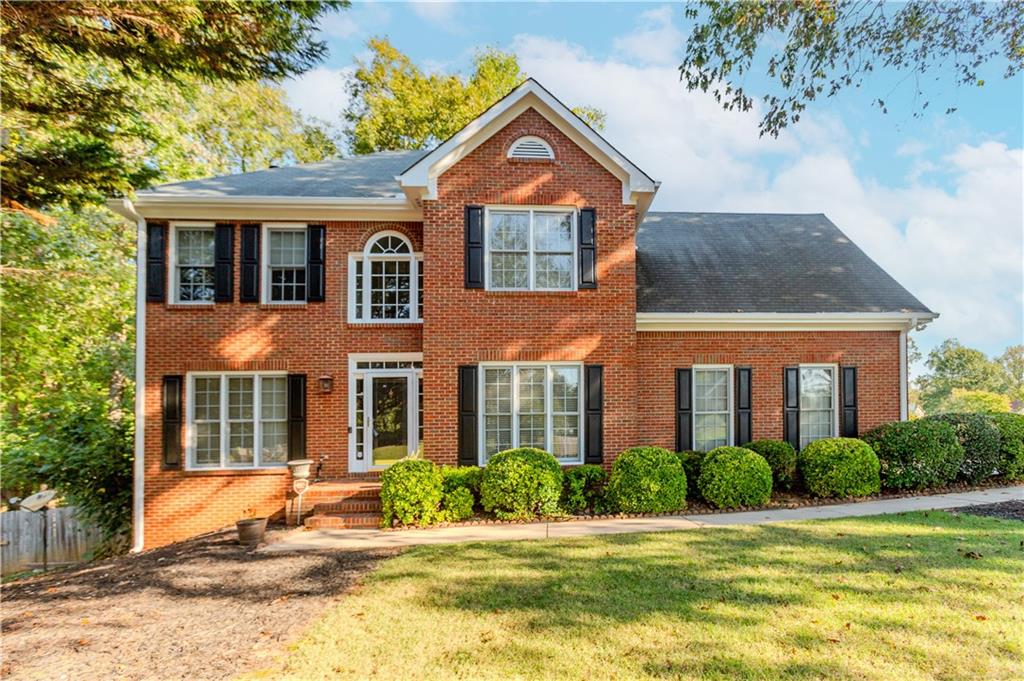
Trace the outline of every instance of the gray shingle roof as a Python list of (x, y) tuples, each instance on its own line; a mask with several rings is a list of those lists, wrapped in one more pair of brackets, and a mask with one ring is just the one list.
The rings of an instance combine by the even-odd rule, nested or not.
[(138, 192), (139, 196), (195, 197), (242, 197), (259, 196), (347, 198), (377, 198), (393, 196), (401, 192), (395, 178), (429, 151), (424, 150), (384, 152), (269, 169), (259, 171), (160, 185), (151, 189)]
[(931, 312), (862, 251), (824, 215), (679, 213), (652, 212), (647, 215), (637, 235), (637, 312), (704, 313), (756, 312), (760, 313)]

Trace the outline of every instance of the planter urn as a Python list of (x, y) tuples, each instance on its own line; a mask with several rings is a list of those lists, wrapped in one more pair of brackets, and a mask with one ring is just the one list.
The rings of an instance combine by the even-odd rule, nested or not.
[(310, 471), (313, 461), (310, 459), (300, 459), (298, 460), (289, 461), (287, 464), (294, 479), (308, 479), (310, 475)]
[(239, 543), (248, 546), (252, 546), (260, 543), (263, 539), (268, 519), (265, 517), (261, 518), (249, 518), (236, 521)]

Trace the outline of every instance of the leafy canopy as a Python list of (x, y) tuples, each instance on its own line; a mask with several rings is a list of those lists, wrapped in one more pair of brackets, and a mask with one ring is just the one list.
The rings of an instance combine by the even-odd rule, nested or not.
[[(1000, 60), (1006, 61), (1005, 78), (1016, 76), (1024, 64), (1024, 2), (989, 3), (964, 0), (941, 2), (914, 0), (893, 5), (882, 0), (778, 0), (774, 2), (724, 2), (720, 0), (703, 0), (687, 9), (686, 15), (697, 22), (686, 44), (684, 59), (680, 67), (681, 79), (689, 90), (710, 91), (725, 110), (751, 110), (755, 100), (745, 85), (750, 73), (762, 65), (770, 84), (762, 99), (766, 109), (760, 124), (760, 133), (775, 136), (787, 125), (797, 122), (805, 108), (819, 97), (830, 97), (846, 89), (862, 87), (870, 74), (878, 69), (887, 68), (905, 76), (900, 82), (914, 85), (915, 117), (930, 105), (921, 89), (920, 81), (941, 69), (952, 73), (957, 85), (984, 86), (979, 74), (987, 63)], [(882, 97), (876, 97), (872, 102), (885, 113), (887, 104)]]
[(1008, 395), (982, 390), (967, 390), (959, 388), (953, 388), (950, 397), (943, 401), (941, 407), (941, 411), (955, 413), (959, 412), (970, 413), (1002, 413), (1009, 412), (1011, 407), (1011, 400)]
[[(492, 49), (481, 50), (474, 58), (472, 72), (467, 78), (447, 73), (425, 73), (387, 40), (378, 38), (367, 42), (371, 57), (357, 62), (357, 68), (349, 85), (350, 104), (344, 115), (349, 148), (353, 153), (362, 154), (386, 150), (423, 149), (443, 141), (453, 135), (526, 79), (514, 54)], [(572, 110), (594, 128), (603, 129), (605, 113), (591, 107), (580, 107)]]
[(954, 388), (1002, 393), (1006, 383), (1004, 374), (1000, 366), (989, 358), (981, 351), (963, 346), (955, 339), (948, 339), (930, 352), (926, 361), (929, 372), (917, 380), (921, 393), (921, 404), (927, 414), (934, 414), (942, 411), (943, 403), (952, 396)]

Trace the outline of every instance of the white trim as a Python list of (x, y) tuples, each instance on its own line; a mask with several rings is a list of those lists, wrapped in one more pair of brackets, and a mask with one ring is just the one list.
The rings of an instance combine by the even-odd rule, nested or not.
[[(553, 149), (547, 141), (540, 137), (533, 135), (523, 135), (512, 142), (506, 155), (507, 158), (545, 160), (555, 160), (555, 155)], [(528, 155), (522, 156), (515, 155), (516, 150), (521, 144), (531, 142), (538, 144), (548, 153), (546, 157)]]
[[(696, 418), (698, 414), (696, 407), (696, 371), (715, 371), (727, 370), (727, 402), (728, 406), (727, 417), (727, 437), (726, 446), (732, 446), (734, 442), (735, 405), (734, 386), (734, 367), (730, 364), (695, 364), (691, 367), (691, 398), (692, 402), (691, 419), (691, 430), (692, 444), (696, 449), (697, 441)], [(719, 412), (699, 412), (703, 413), (721, 413)]]
[(907, 348), (908, 334), (908, 330), (901, 330), (899, 340), (899, 348), (900, 414), (900, 420), (904, 421), (908, 419), (909, 410), (908, 401), (908, 353)]
[(910, 328), (921, 328), (939, 316), (933, 313), (906, 313), (900, 312), (866, 313), (849, 313), (637, 313), (637, 331), (802, 331), (825, 330), (906, 330)]
[[(832, 363), (803, 363), (798, 365), (798, 371), (805, 369), (826, 368), (831, 370), (832, 374), (832, 408), (833, 416), (832, 433), (830, 437), (840, 437), (840, 409), (838, 401), (838, 394), (840, 377), (838, 364)], [(803, 409), (799, 406), (801, 398), (803, 386), (803, 381), (801, 376), (799, 379), (800, 390), (797, 395), (798, 399), (798, 412), (802, 417)], [(802, 418), (799, 418), (799, 422), (802, 426)], [(797, 436), (800, 440), (800, 434), (798, 430)]]
[[(422, 209), (404, 196), (374, 198), (267, 196), (180, 196), (154, 193), (140, 192), (136, 195), (134, 208), (144, 217), (153, 218), (249, 220), (287, 220), (298, 215), (309, 221), (422, 221)], [(112, 199), (107, 204), (113, 211), (121, 213), (121, 199)]]
[[(423, 353), (405, 352), (403, 353), (349, 353), (347, 365), (348, 401), (347, 439), (348, 443), (348, 472), (367, 472), (373, 470), (384, 470), (383, 466), (373, 466), (372, 454), (361, 461), (357, 459), (355, 425), (356, 387), (357, 374), (363, 375), (364, 383), (364, 414), (368, 397), (366, 380), (381, 375), (405, 376), (409, 378), (422, 380), (423, 372), (422, 368), (395, 369), (377, 369), (357, 370), (356, 365), (360, 362), (423, 362)], [(410, 450), (415, 451), (420, 446), (419, 435), (419, 396), (418, 385), (411, 385), (407, 391), (408, 435)], [(369, 441), (369, 418), (364, 421), (364, 447)]]
[[(362, 251), (348, 253), (347, 289), (346, 296), (347, 320), (348, 324), (417, 324), (423, 321), (419, 314), (420, 300), (422, 293), (419, 286), (419, 277), (423, 261), (423, 253), (415, 251), (409, 238), (400, 232), (393, 230), (382, 230), (371, 235), (367, 240)], [(369, 282), (371, 275), (370, 266), (373, 260), (380, 261), (390, 260), (401, 261), (410, 260), (410, 318), (382, 319), (362, 318), (356, 317), (356, 263), (361, 261), (363, 270), (363, 286), (361, 306), (364, 315), (369, 313), (371, 293)], [(401, 254), (370, 254), (370, 249), (377, 240), (386, 236), (398, 237), (407, 244), (410, 252)]]
[(622, 203), (638, 206), (637, 218), (640, 222), (659, 186), (656, 182), (620, 153), (549, 92), (533, 79), (528, 79), (453, 136), (396, 177), (406, 196), (437, 199), (437, 178), (527, 109), (534, 109), (622, 181)]
[[(270, 289), (270, 246), (269, 235), (270, 231), (305, 231), (309, 228), (307, 223), (269, 222), (261, 225), (260, 257), (261, 261), (260, 286), (261, 304), (288, 307), (301, 307), (307, 304), (309, 288), (308, 273), (308, 264), (302, 266), (307, 269), (306, 276), (305, 291), (307, 300), (297, 301), (272, 301)], [(304, 259), (308, 262), (308, 239), (304, 239)]]
[[(489, 205), (484, 207), (484, 264), (485, 290), (508, 292), (574, 292), (578, 290), (579, 249), (578, 244), (578, 211), (574, 206), (542, 205)], [(494, 287), (491, 282), (491, 263), (490, 224), (492, 211), (501, 212), (516, 212), (528, 214), (527, 273), (528, 283), (527, 287), (521, 288)], [(536, 255), (534, 244), (534, 217), (535, 213), (570, 214), (572, 223), (571, 230), (571, 255), (573, 263), (571, 269), (571, 286), (567, 288), (537, 288), (534, 283)]]
[[(180, 301), (180, 290), (178, 278), (178, 256), (177, 251), (178, 239), (177, 234), (180, 229), (195, 229), (212, 230), (215, 243), (216, 239), (215, 223), (211, 222), (183, 221), (173, 221), (168, 224), (168, 264), (166, 268), (168, 300), (171, 304), (204, 307), (215, 305), (215, 300), (203, 301)], [(214, 264), (215, 269), (216, 263), (215, 257)]]

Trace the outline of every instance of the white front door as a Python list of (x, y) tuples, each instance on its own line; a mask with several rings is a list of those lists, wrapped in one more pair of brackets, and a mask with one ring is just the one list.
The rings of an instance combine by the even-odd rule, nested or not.
[(350, 361), (350, 471), (359, 472), (385, 468), (417, 450), (421, 439), (420, 408), (422, 389), (422, 364), (420, 360), (394, 359), (389, 355)]

